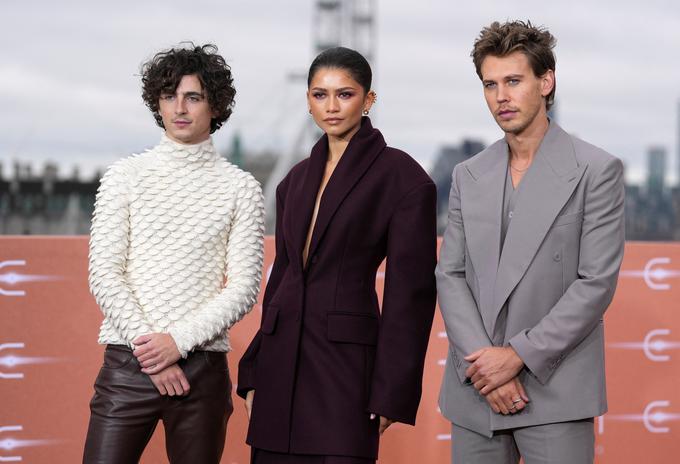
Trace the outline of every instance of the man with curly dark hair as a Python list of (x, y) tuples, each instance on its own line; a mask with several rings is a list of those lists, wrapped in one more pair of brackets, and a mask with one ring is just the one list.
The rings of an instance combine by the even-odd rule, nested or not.
[(91, 290), (104, 315), (98, 342), (106, 345), (103, 366), (96, 380), (83, 463), (137, 463), (159, 420), (164, 422), (167, 453), (171, 463), (219, 463), (224, 446), (227, 421), (233, 409), (226, 353), (230, 350), (228, 329), (252, 309), (259, 292), (263, 254), (264, 213), (261, 189), (255, 178), (223, 159), (217, 152), (209, 135), (226, 123), (232, 111), (235, 93), (231, 70), (214, 45), (195, 46), (191, 43), (159, 53), (142, 66), (143, 99), (164, 133), (159, 144), (147, 152), (122, 159), (111, 166), (101, 180), (92, 223), (89, 260), (89, 281)]

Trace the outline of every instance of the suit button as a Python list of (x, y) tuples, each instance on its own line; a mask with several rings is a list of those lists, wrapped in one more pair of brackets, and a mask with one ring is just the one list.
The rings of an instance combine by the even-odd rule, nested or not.
[(561, 261), (561, 254), (559, 252), (555, 252), (553, 256), (553, 260), (557, 262)]

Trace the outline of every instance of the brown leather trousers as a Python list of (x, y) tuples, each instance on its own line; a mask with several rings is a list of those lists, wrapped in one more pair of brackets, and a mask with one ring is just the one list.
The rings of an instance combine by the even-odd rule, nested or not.
[(161, 396), (147, 375), (142, 373), (136, 359), (128, 347), (119, 345), (108, 345), (105, 352), (103, 365), (94, 385), (95, 393), (90, 404), (91, 414), (83, 460), (83, 464), (132, 464), (138, 462), (159, 421), (163, 421), (165, 432), (167, 454), (171, 464), (218, 464), (224, 448), (227, 422), (233, 410), (231, 398), (231, 385), (225, 353), (200, 351), (190, 353), (188, 357), (178, 362), (191, 386), (188, 396)]

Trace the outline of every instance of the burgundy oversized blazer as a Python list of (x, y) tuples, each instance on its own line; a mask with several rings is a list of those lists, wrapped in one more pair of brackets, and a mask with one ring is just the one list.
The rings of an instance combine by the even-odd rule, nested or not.
[[(277, 188), (276, 255), (264, 298), (261, 326), (240, 362), (237, 393), (243, 397), (251, 388), (256, 391), (247, 440), (251, 446), (276, 452), (377, 458), (378, 448), (378, 421), (369, 419), (370, 412), (413, 425), (421, 394), (423, 365), (437, 296), (434, 272), (436, 264), (436, 186), (420, 166), (408, 154), (386, 146), (383, 136), (363, 117), (362, 126), (349, 143), (323, 193), (305, 267), (302, 262), (302, 253), (327, 158), (328, 142), (325, 134), (312, 149), (311, 156), (294, 166)], [(375, 288), (376, 272), (383, 259), (387, 258), (381, 315)]]

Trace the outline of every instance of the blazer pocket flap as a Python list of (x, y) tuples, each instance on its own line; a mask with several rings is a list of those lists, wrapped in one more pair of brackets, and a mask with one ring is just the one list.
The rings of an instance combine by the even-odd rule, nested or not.
[(275, 330), (279, 311), (279, 307), (270, 305), (267, 309), (263, 316), (260, 331), (265, 334), (272, 334)]
[(583, 220), (583, 209), (574, 213), (570, 213), (564, 214), (557, 216), (553, 223), (553, 227), (572, 223)]
[(378, 318), (374, 316), (366, 314), (338, 313), (328, 313), (328, 340), (335, 342), (353, 343), (371, 345), (376, 345), (378, 336), (379, 322)]

